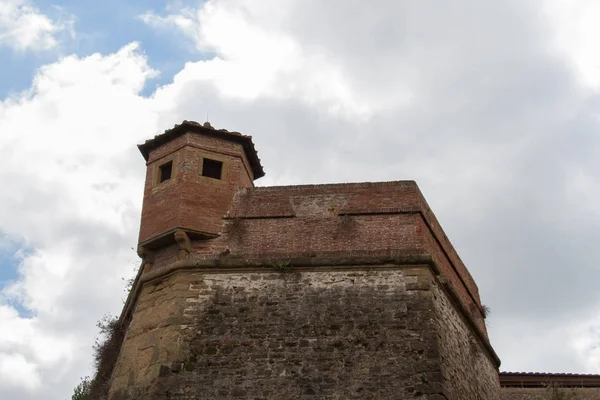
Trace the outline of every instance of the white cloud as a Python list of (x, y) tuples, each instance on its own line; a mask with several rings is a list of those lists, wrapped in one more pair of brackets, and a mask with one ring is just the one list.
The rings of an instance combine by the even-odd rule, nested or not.
[(44, 378), (48, 379), (48, 367), (59, 365), (64, 362), (76, 352), (69, 339), (73, 337), (68, 333), (64, 336), (43, 331), (44, 326), (39, 324), (40, 320), (20, 318), (14, 309), (4, 306), (0, 306), (0, 319), (3, 329), (0, 334), (0, 387), (7, 385), (24, 388), (33, 394), (42, 387)]
[(597, 22), (600, 18), (600, 3), (594, 0), (583, 0), (574, 2), (567, 0), (548, 0), (543, 3), (545, 7), (545, 13), (556, 25), (555, 37), (560, 51), (566, 54), (583, 82), (596, 88), (600, 88), (600, 55), (596, 38), (600, 36), (600, 26)]
[(206, 62), (188, 64), (184, 73), (204, 79), (214, 85), (221, 95), (246, 100), (254, 100), (261, 97), (283, 100), (292, 98), (300, 100), (312, 107), (318, 107), (335, 115), (342, 115), (349, 118), (367, 118), (375, 112), (410, 100), (410, 94), (405, 86), (384, 101), (380, 101), (360, 95), (346, 78), (338, 59), (323, 46), (305, 46), (295, 37), (281, 28), (278, 22), (293, 17), (293, 1), (280, 2), (266, 1), (259, 4), (242, 0), (230, 2), (208, 2), (199, 9), (184, 9), (164, 17), (148, 12), (140, 17), (147, 24), (161, 30), (176, 28), (193, 41), (198, 51), (215, 53), (216, 57)]
[[(139, 214), (139, 200), (143, 183), (143, 164), (135, 153), (135, 145), (156, 129), (156, 116), (148, 100), (138, 95), (147, 79), (155, 75), (133, 42), (116, 53), (104, 56), (97, 54), (84, 58), (70, 56), (38, 70), (30, 90), (0, 103), (1, 163), (0, 179), (9, 190), (0, 191), (0, 204), (13, 212), (0, 216), (0, 225), (5, 233), (26, 243), (31, 251), (24, 255), (19, 266), (19, 279), (3, 289), (2, 294), (9, 303), (0, 306), (0, 372), (12, 369), (10, 374), (0, 374), (7, 381), (0, 384), (21, 385), (32, 398), (40, 398), (40, 392), (52, 399), (65, 394), (65, 381), (70, 385), (90, 368), (90, 349), (96, 334), (95, 322), (105, 313), (118, 312), (123, 296), (121, 278), (131, 275), (138, 258), (131, 249), (135, 245)], [(9, 304), (16, 301), (34, 313), (30, 319), (20, 315)]]
[(17, 51), (24, 51), (29, 50), (36, 51), (53, 49), (59, 45), (58, 35), (65, 32), (73, 35), (72, 27), (73, 23), (72, 17), (64, 15), (58, 20), (53, 20), (38, 9), (27, 0), (3, 0), (0, 4), (0, 45), (7, 46)]
[(569, 342), (573, 350), (590, 371), (597, 371), (600, 367), (600, 316), (596, 316), (590, 318), (584, 322), (572, 327), (570, 330), (570, 335)]
[[(30, 250), (22, 256), (19, 279), (4, 290), (0, 303), (0, 398), (66, 398), (80, 376), (89, 371), (90, 350), (95, 334), (95, 322), (105, 312), (119, 312), (123, 295), (120, 277), (129, 275), (138, 261), (132, 249), (137, 238), (145, 163), (134, 145), (184, 119), (202, 119), (208, 110), (213, 125), (253, 134), (268, 175), (260, 184), (403, 179), (416, 179), (479, 284), (484, 303), (492, 307), (491, 339), (508, 369), (562, 370), (564, 366), (585, 372), (600, 368), (592, 344), (597, 340), (585, 329), (572, 333), (564, 327), (565, 314), (573, 324), (592, 323), (588, 313), (572, 311), (596, 305), (599, 251), (592, 240), (600, 234), (595, 193), (600, 193), (595, 88), (573, 77), (569, 62), (547, 38), (556, 29), (530, 17), (534, 11), (509, 2), (456, 2), (442, 9), (438, 2), (389, 2), (366, 6), (363, 1), (208, 1), (197, 9), (172, 10), (166, 17), (147, 12), (141, 19), (159, 30), (179, 29), (210, 59), (187, 63), (172, 81), (147, 98), (139, 93), (155, 73), (135, 42), (112, 54), (68, 57), (39, 69), (28, 91), (0, 102), (0, 181), (11, 190), (0, 191), (0, 209), (12, 211), (0, 215), (0, 228)], [(9, 301), (17, 301), (34, 313), (30, 319), (18, 314)], [(577, 352), (555, 350), (567, 341), (579, 346)], [(537, 344), (530, 353), (513, 343)], [(21, 373), (1, 374), (12, 367)], [(539, 332), (551, 332), (541, 341)]]
[(28, 391), (32, 392), (40, 386), (40, 381), (37, 375), (37, 365), (27, 361), (23, 355), (18, 353), (16, 354), (5, 354), (0, 361), (0, 385), (23, 387)]

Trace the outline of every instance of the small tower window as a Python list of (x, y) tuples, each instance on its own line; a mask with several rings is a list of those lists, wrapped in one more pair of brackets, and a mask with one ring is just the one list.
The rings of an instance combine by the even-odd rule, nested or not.
[(216, 179), (222, 179), (222, 172), (223, 162), (206, 158), (203, 158), (202, 175), (208, 177)]
[(159, 183), (161, 183), (172, 178), (172, 161), (169, 161), (159, 167)]

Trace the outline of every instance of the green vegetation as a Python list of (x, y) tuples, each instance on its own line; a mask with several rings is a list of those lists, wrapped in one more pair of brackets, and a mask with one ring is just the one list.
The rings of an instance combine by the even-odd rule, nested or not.
[(71, 398), (71, 400), (89, 400), (89, 398), (91, 382), (90, 378), (86, 376), (85, 378), (82, 378), (80, 383), (74, 388), (74, 392)]
[(290, 269), (291, 265), (290, 261), (277, 261), (273, 263), (272, 262), (272, 267), (279, 271), (286, 271)]
[(113, 367), (116, 362), (123, 336), (123, 331), (120, 325), (117, 317), (106, 315), (96, 324), (100, 331), (101, 337), (97, 339), (93, 348), (94, 354), (94, 366), (96, 371), (93, 379), (86, 377), (74, 388), (74, 392), (72, 396), (72, 400), (90, 400), (98, 398), (102, 398), (106, 395), (108, 388), (108, 381)]

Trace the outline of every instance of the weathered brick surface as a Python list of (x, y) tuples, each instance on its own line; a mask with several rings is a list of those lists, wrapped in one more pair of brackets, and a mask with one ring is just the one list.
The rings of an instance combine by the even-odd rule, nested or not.
[(417, 194), (419, 198), (420, 210), (424, 217), (424, 220), (427, 221), (428, 228), (431, 229), (432, 235), (439, 244), (441, 249), (444, 253), (448, 260), (456, 270), (462, 281), (464, 281), (465, 286), (478, 304), (480, 303), (480, 299), (477, 285), (448, 238), (442, 229), (435, 215), (427, 203), (421, 192), (417, 188)]
[(388, 216), (376, 215), (335, 217), (322, 219), (305, 217), (277, 219), (247, 219), (228, 224), (226, 240), (228, 249), (234, 254), (249, 255), (280, 254), (317, 253), (334, 252), (395, 250), (413, 254), (425, 254), (421, 240), (417, 232), (419, 215), (414, 214), (398, 214)]
[(420, 206), (416, 183), (412, 181), (398, 181), (394, 182), (374, 182), (339, 184), (309, 185), (266, 187), (259, 187), (249, 190), (240, 190), (229, 213), (229, 217), (253, 217), (302, 215), (302, 210), (312, 210), (309, 214), (320, 216), (330, 216), (348, 213), (354, 213), (413, 212), (420, 212)]
[(466, 310), (470, 312), (479, 329), (487, 336), (487, 331), (483, 314), (481, 310), (481, 304), (476, 299), (468, 290), (464, 283), (465, 282), (462, 278), (456, 271), (450, 260), (446, 255), (447, 253), (443, 251), (435, 237), (428, 232), (430, 232), (423, 220), (418, 221), (422, 226), (421, 231), (425, 233), (421, 236), (423, 240), (424, 253), (430, 254), (440, 271), (441, 275), (449, 281)]
[[(254, 186), (242, 145), (217, 138), (207, 137), (189, 133), (178, 137), (172, 141), (150, 152), (147, 168), (139, 241), (144, 242), (175, 228), (184, 228), (218, 235), (222, 227), (222, 216), (227, 212), (237, 188)], [(223, 179), (219, 180), (202, 176), (201, 169), (203, 157), (215, 159), (223, 162)], [(156, 182), (157, 168), (168, 161), (173, 161), (173, 179), (160, 183)]]
[(557, 388), (558, 396), (553, 393), (554, 389), (538, 388), (502, 388), (500, 398), (502, 400), (552, 400), (556, 399), (575, 400), (596, 400), (600, 399), (600, 388)]

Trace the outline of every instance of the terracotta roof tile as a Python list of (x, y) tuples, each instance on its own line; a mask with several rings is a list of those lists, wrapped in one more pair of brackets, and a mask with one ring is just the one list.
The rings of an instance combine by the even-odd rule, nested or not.
[(201, 133), (207, 135), (219, 137), (239, 143), (243, 146), (253, 171), (255, 180), (265, 175), (261, 162), (252, 140), (252, 136), (244, 135), (238, 132), (233, 131), (229, 131), (225, 129), (216, 129), (207, 122), (203, 124), (193, 121), (184, 120), (181, 124), (175, 124), (173, 128), (167, 130), (151, 139), (147, 140), (142, 144), (138, 145), (140, 151), (147, 161), (150, 151), (171, 140), (179, 136), (189, 132)]
[(600, 387), (600, 374), (559, 373), (530, 372), (500, 372), (499, 374), (501, 387), (543, 387), (548, 384), (555, 384), (562, 387)]

